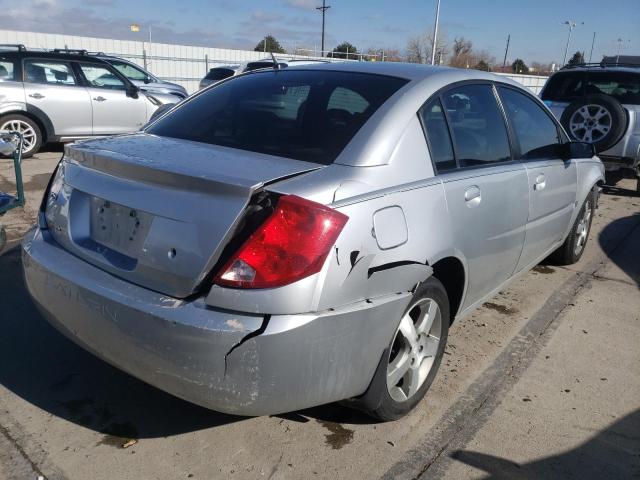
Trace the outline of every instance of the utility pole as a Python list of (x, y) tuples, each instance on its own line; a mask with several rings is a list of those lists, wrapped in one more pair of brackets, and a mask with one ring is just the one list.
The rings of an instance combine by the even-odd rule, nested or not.
[(594, 31), (593, 35), (592, 42), (589, 59), (589, 63), (593, 62), (592, 61), (592, 57), (594, 46), (596, 36), (596, 32)]
[[(566, 65), (566, 61), (569, 47), (571, 39), (573, 29), (577, 26), (577, 23), (573, 21), (569, 20), (568, 20), (561, 23), (563, 25), (568, 25), (569, 27), (569, 32), (564, 55), (563, 64), (562, 66)], [(579, 24), (584, 25), (584, 21)]]
[(503, 62), (503, 67), (507, 66), (506, 65), (507, 56), (509, 48), (510, 38), (510, 34), (508, 34), (508, 36), (505, 51)]
[(431, 60), (431, 65), (435, 65), (435, 61), (437, 45), (437, 41), (439, 21), (440, 4), (440, 0), (437, 0), (436, 13), (434, 30), (433, 41)]
[(321, 51), (321, 56), (324, 56), (325, 42), (325, 16), (326, 10), (327, 10), (332, 7), (328, 5), (326, 5), (326, 0), (323, 0), (322, 6), (320, 7), (316, 7), (316, 9), (322, 12), (322, 30)]

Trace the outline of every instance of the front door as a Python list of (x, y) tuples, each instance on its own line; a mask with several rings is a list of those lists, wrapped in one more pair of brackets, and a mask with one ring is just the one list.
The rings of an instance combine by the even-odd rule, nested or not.
[(128, 94), (125, 83), (106, 65), (87, 63), (79, 63), (80, 71), (85, 78), (93, 109), (93, 135), (106, 135), (135, 132), (139, 130), (146, 123), (147, 115), (147, 105), (148, 101), (144, 95), (139, 95), (135, 98)]
[(564, 161), (558, 157), (558, 146), (561, 140), (559, 128), (556, 122), (537, 99), (509, 87), (499, 87), (498, 91), (516, 140), (518, 152), (526, 168), (529, 194), (529, 214), (527, 223), (525, 244), (518, 266), (518, 270), (531, 266), (535, 262), (539, 261), (563, 240), (568, 231), (570, 219), (575, 208), (577, 181), (577, 173), (575, 161), (571, 160)]
[(88, 136), (92, 134), (92, 108), (89, 93), (76, 76), (68, 62), (54, 60), (30, 59), (24, 59), (24, 86), (25, 96), (28, 108), (36, 110), (51, 120), (55, 135), (60, 136)]

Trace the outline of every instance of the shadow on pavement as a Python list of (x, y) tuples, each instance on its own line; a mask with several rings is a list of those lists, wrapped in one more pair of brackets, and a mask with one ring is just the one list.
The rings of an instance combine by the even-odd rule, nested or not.
[(72, 343), (45, 321), (32, 303), (24, 285), (19, 245), (0, 257), (0, 299), (2, 323), (2, 333), (0, 337), (0, 382), (4, 387), (31, 403), (56, 416), (116, 438), (143, 438), (164, 437), (226, 424), (245, 419), (212, 411), (181, 400), (144, 383), (114, 368)]
[[(640, 212), (634, 212), (633, 214), (616, 220), (606, 225), (600, 233), (598, 239), (603, 251), (606, 252), (612, 262), (617, 266), (631, 279), (640, 287)], [(618, 246), (616, 239), (622, 238), (626, 240)], [(627, 235), (620, 235), (620, 230), (627, 230)]]
[(640, 410), (636, 410), (600, 432), (585, 443), (572, 450), (524, 464), (518, 464), (507, 459), (477, 452), (461, 450), (452, 453), (451, 457), (459, 461), (488, 473), (483, 479), (607, 479), (638, 478), (640, 474)]

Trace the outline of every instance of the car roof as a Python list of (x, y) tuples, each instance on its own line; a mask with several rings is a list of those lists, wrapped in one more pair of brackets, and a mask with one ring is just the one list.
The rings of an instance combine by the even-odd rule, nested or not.
[(584, 72), (623, 72), (640, 74), (640, 65), (608, 64), (579, 64), (581, 65), (569, 66), (564, 67), (555, 74), (561, 73)]
[(484, 80), (508, 83), (522, 88), (522, 85), (504, 76), (500, 76), (492, 73), (473, 69), (464, 69), (411, 63), (391, 62), (346, 62), (319, 62), (298, 66), (295, 70), (322, 70), (374, 74), (399, 77), (412, 81), (419, 81), (429, 79), (439, 79), (443, 84), (467, 80)]

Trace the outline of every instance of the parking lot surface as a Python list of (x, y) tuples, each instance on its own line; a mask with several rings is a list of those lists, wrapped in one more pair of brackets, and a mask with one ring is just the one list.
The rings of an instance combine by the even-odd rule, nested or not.
[[(640, 199), (632, 193), (632, 181), (605, 190), (592, 229), (589, 243), (581, 262), (568, 268), (543, 264), (523, 276), (473, 314), (453, 324), (443, 365), (427, 397), (411, 415), (396, 422), (383, 424), (336, 404), (271, 417), (243, 418), (213, 412), (179, 400), (118, 371), (70, 342), (47, 324), (30, 301), (22, 281), (20, 253), (16, 243), (34, 221), (42, 193), (62, 152), (58, 149), (24, 161), (27, 207), (2, 217), (11, 243), (0, 257), (0, 478), (94, 479), (131, 478), (499, 478), (627, 478), (640, 475), (640, 209)], [(0, 161), (0, 190), (7, 188), (11, 175), (10, 162)]]

